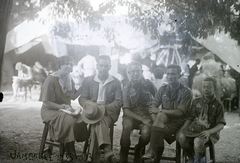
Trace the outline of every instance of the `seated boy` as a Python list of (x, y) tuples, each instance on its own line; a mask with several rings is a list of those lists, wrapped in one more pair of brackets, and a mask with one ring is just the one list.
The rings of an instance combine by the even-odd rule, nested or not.
[(202, 88), (203, 96), (194, 100), (191, 108), (190, 115), (188, 119), (185, 123), (182, 129), (177, 138), (181, 146), (185, 152), (189, 159), (188, 163), (199, 163), (205, 151), (208, 142), (210, 141), (214, 144), (219, 140), (219, 136), (220, 132), (224, 127), (226, 123), (224, 116), (224, 111), (223, 106), (219, 99), (217, 99), (214, 93), (216, 89), (216, 83), (217, 83), (215, 79), (211, 77), (206, 77), (202, 83)]

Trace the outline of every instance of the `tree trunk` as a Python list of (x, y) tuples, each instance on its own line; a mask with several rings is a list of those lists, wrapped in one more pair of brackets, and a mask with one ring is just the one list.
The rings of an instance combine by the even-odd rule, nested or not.
[(4, 51), (5, 47), (6, 35), (8, 31), (7, 32), (8, 20), (9, 16), (11, 11), (12, 5), (13, 0), (1, 0), (0, 3), (0, 89), (1, 91), (2, 79), (2, 71), (3, 65), (2, 67)]

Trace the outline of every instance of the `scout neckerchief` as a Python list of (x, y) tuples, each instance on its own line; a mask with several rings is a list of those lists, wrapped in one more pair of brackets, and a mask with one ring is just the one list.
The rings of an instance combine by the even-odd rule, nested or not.
[(203, 125), (204, 127), (209, 128), (210, 126), (210, 124), (208, 120), (208, 115), (209, 107), (212, 107), (212, 104), (210, 103), (215, 99), (215, 95), (213, 95), (213, 96), (210, 101), (210, 102), (208, 101), (203, 97), (203, 102), (204, 100), (203, 104), (204, 104), (202, 108), (201, 106), (201, 111), (199, 117), (198, 115), (198, 119), (199, 123)]

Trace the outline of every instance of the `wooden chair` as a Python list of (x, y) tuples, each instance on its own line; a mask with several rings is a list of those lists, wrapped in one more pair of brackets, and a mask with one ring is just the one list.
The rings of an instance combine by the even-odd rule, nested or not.
[[(180, 145), (176, 140), (176, 144), (175, 155), (174, 157), (168, 157), (164, 156), (160, 159), (162, 160), (175, 161), (177, 163), (181, 163), (181, 149)], [(129, 154), (130, 155), (134, 155), (134, 147), (130, 147)], [(140, 154), (144, 155), (145, 153), (145, 147), (144, 147), (141, 152), (143, 152)], [(144, 159), (141, 159), (141, 163), (144, 163)], [(174, 137), (175, 139), (175, 135), (173, 135)]]
[[(42, 137), (42, 138), (40, 146), (39, 155), (42, 157), (45, 152), (48, 152), (49, 156), (50, 155), (52, 154), (53, 146), (57, 147), (61, 150), (59, 150), (60, 158), (60, 162), (63, 162), (64, 148), (64, 143), (62, 143), (54, 142), (51, 138), (48, 140), (47, 141), (49, 126), (49, 124), (44, 122), (45, 125), (44, 126)], [(49, 145), (48, 148), (45, 148), (45, 144), (48, 144)]]
[[(204, 162), (207, 163), (216, 163), (215, 156), (215, 147), (213, 143), (211, 142), (213, 141), (209, 141), (208, 145), (207, 143), (208, 147), (207, 147), (209, 150), (209, 155), (210, 159), (206, 158), (208, 157), (207, 152), (207, 148), (204, 154)], [(187, 162), (187, 157), (184, 152), (183, 150), (182, 156), (183, 160), (182, 162), (185, 163)]]
[(164, 156), (160, 159), (162, 160), (175, 161), (177, 163), (181, 163), (181, 149), (180, 145), (178, 141), (176, 141), (175, 152), (175, 156), (173, 157), (168, 157)]
[(31, 88), (32, 90), (33, 85), (31, 82), (30, 84), (23, 86), (19, 86), (18, 90), (19, 89), (17, 96), (18, 98), (21, 97), (25, 100), (23, 101), (27, 101), (27, 99), (28, 95), (31, 100), (32, 98), (32, 93)]

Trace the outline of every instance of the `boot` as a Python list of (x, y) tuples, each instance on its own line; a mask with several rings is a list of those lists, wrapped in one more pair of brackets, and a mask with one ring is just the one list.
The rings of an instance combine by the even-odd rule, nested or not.
[(128, 159), (129, 147), (122, 147), (121, 145), (120, 156), (120, 163), (128, 163)]

